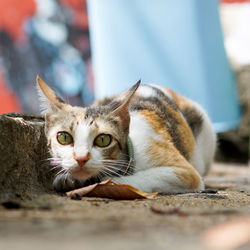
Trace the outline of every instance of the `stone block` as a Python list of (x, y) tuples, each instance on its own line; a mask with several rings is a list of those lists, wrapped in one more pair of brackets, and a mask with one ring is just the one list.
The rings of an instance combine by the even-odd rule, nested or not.
[(44, 119), (39, 116), (25, 115), (12, 113), (10, 114), (0, 115), (0, 201), (6, 199), (25, 196), (31, 193), (39, 193), (52, 192), (53, 190), (52, 183), (54, 176), (48, 161), (49, 155), (47, 145), (47, 141), (44, 132)]

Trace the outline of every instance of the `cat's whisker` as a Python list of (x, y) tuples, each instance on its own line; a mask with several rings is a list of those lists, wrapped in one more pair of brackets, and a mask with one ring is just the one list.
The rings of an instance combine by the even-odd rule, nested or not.
[(103, 163), (103, 165), (107, 165), (115, 169), (125, 168), (130, 164), (126, 163), (128, 164), (122, 164), (120, 163), (112, 165), (108, 163)]
[(64, 174), (64, 181), (63, 179), (64, 184), (65, 184), (68, 178), (68, 177), (70, 174), (67, 169), (66, 172)]
[(61, 158), (54, 157), (50, 157), (43, 160), (50, 160), (59, 159)]
[(58, 161), (60, 160), (51, 162), (51, 165), (56, 166), (57, 166), (62, 164), (62, 160)]
[(116, 174), (114, 175), (118, 175), (118, 172), (113, 169), (112, 169), (108, 166), (103, 166), (103, 170), (104, 168), (105, 170), (110, 172), (111, 173)]
[[(120, 163), (118, 159), (118, 161), (114, 160), (101, 160), (106, 168), (108, 167), (110, 171), (111, 168), (114, 172), (115, 170), (116, 175), (118, 175), (118, 173), (121, 173), (120, 176), (128, 175), (132, 175), (133, 173), (134, 172), (130, 170), (128, 166), (129, 166), (129, 162), (127, 161), (120, 161)], [(111, 163), (113, 164), (110, 164)]]
[(59, 168), (59, 166), (55, 166), (50, 169), (51, 171)]
[(101, 171), (100, 172), (106, 176), (107, 177), (108, 176), (109, 177), (113, 177), (114, 175), (110, 172), (107, 170), (109, 169), (103, 168), (99, 170)]
[(124, 162), (116, 162), (118, 161), (113, 162), (109, 162), (103, 161), (103, 164), (110, 164), (112, 166), (126, 166), (130, 163), (128, 161)]
[(58, 173), (57, 171), (56, 176), (60, 175), (61, 174), (65, 175), (63, 174), (68, 173), (68, 170), (63, 168), (64, 169), (61, 169)]
[(101, 175), (103, 175), (101, 171), (99, 171), (99, 172), (96, 176), (96, 178), (100, 181), (101, 181), (103, 176)]
[(129, 165), (130, 161), (123, 161), (119, 162), (121, 161), (111, 162), (111, 165), (109, 161), (105, 162), (107, 161), (103, 161), (104, 164), (108, 164), (112, 166), (117, 168), (118, 167), (125, 167)]
[(117, 164), (116, 166), (107, 165), (109, 166), (109, 168), (116, 170), (118, 170), (124, 173), (125, 175), (127, 173), (132, 174), (131, 170), (129, 170), (128, 164), (123, 164), (125, 165), (121, 164)]
[(62, 163), (62, 159), (61, 158), (57, 158), (53, 157), (54, 158), (48, 158), (45, 160), (50, 162), (50, 164), (54, 166), (55, 165), (56, 166)]
[(53, 166), (50, 170), (52, 171), (56, 169), (61, 169), (61, 165), (56, 165), (58, 166)]
[(125, 156), (129, 158), (129, 159), (134, 161), (135, 160), (133, 156), (132, 158), (130, 155), (123, 153), (122, 152), (122, 156)]
[(48, 159), (42, 159), (41, 162), (46, 162), (51, 160), (51, 158), (46, 158)]
[(116, 162), (123, 163), (127, 163), (130, 161), (126, 160), (117, 159), (119, 160), (111, 160), (106, 159), (102, 160), (99, 160), (103, 162), (118, 163)]
[(104, 161), (115, 162), (118, 161), (125, 161), (127, 160), (119, 159), (114, 160), (108, 159), (104, 159), (100, 161)]
[(41, 160), (42, 164), (41, 162), (42, 166), (46, 166), (48, 163), (49, 161), (49, 165), (54, 165), (52, 166), (57, 165), (58, 165), (59, 162), (60, 164), (59, 159), (60, 158), (48, 158)]
[(110, 169), (118, 171), (123, 170), (119, 168), (121, 166), (115, 165), (117, 166), (107, 165), (104, 164), (103, 166), (108, 167)]
[(103, 174), (103, 175), (108, 177), (112, 177), (113, 176), (109, 174), (111, 173), (109, 173), (103, 169), (101, 169), (99, 173), (100, 175)]
[(110, 166), (104, 166), (104, 168), (105, 170), (110, 172), (110, 174), (114, 175), (112, 176), (116, 176), (121, 177), (125, 175), (119, 173), (120, 171), (121, 170), (116, 168), (115, 170), (110, 168)]
[[(48, 163), (44, 161), (41, 163), (42, 168), (43, 167), (49, 166), (48, 165)], [(49, 165), (51, 165), (50, 163)]]

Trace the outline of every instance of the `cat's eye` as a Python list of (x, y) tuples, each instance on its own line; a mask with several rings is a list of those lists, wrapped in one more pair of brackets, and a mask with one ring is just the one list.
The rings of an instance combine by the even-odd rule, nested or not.
[(71, 135), (67, 132), (61, 131), (63, 132), (58, 132), (57, 135), (57, 140), (60, 144), (65, 145), (69, 145), (73, 143), (73, 139)]
[(94, 141), (94, 145), (95, 145), (99, 147), (105, 147), (109, 146), (112, 140), (112, 136), (108, 134), (101, 134), (97, 136)]

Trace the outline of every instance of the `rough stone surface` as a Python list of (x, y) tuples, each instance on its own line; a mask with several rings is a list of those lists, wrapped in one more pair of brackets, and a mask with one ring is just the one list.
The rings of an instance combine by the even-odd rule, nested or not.
[(0, 201), (14, 196), (24, 197), (30, 193), (35, 193), (48, 192), (52, 191), (52, 184), (53, 174), (46, 160), (49, 156), (47, 152), (46, 139), (43, 131), (44, 127), (44, 121), (42, 117), (37, 116), (14, 114), (0, 115), (0, 137), (1, 135), (0, 144)]

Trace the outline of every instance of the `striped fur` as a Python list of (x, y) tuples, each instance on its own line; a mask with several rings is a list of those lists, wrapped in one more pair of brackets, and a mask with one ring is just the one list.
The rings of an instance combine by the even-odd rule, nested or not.
[[(43, 94), (48, 99), (50, 109), (45, 111), (46, 119), (46, 133), (50, 147), (52, 158), (62, 170), (54, 182), (55, 188), (60, 191), (71, 189), (84, 185), (91, 180), (98, 181), (112, 176), (114, 182), (131, 185), (147, 192), (174, 193), (181, 193), (204, 189), (202, 177), (207, 172), (212, 163), (215, 151), (216, 137), (206, 112), (196, 103), (183, 97), (164, 87), (156, 85), (142, 85), (138, 83), (129, 90), (120, 95), (107, 98), (95, 102), (92, 106), (85, 108), (71, 106), (58, 99), (52, 89)], [(135, 157), (135, 168), (132, 176), (128, 173), (120, 174), (127, 162), (126, 142), (129, 135), (134, 147)], [(55, 138), (58, 131), (67, 131), (74, 137), (74, 144), (65, 146), (59, 145)], [(111, 144), (104, 148), (97, 148), (93, 142), (98, 134), (110, 134), (113, 139)], [(91, 156), (81, 169), (75, 157), (83, 157), (87, 155)], [(49, 89), (43, 86), (40, 90)]]

